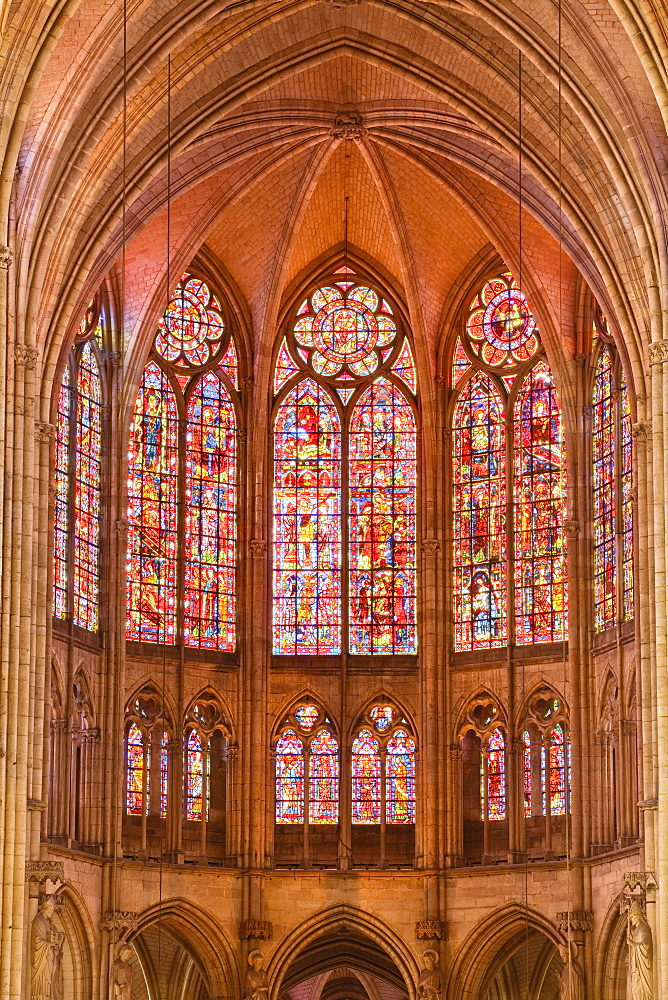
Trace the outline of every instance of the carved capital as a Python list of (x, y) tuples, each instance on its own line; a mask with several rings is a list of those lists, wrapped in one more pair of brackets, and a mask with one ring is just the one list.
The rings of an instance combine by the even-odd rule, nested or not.
[(125, 542), (127, 538), (128, 522), (122, 519), (115, 521), (116, 535), (119, 541)]
[(136, 930), (138, 921), (138, 913), (133, 911), (114, 911), (108, 910), (105, 913), (100, 926), (101, 931), (113, 932), (116, 931), (121, 937), (125, 937)]
[(83, 744), (93, 744), (100, 741), (101, 734), (99, 728), (95, 728), (91, 729), (81, 729), (75, 732), (79, 741)]
[(658, 811), (658, 799), (653, 798), (639, 801), (637, 804), (640, 811)]
[(668, 361), (668, 340), (662, 340), (649, 345), (649, 363), (653, 366), (660, 365)]
[(25, 880), (35, 882), (42, 884), (49, 880), (55, 883), (60, 882), (64, 882), (64, 863), (61, 861), (27, 861), (25, 864)]
[(569, 931), (592, 931), (593, 927), (593, 911), (563, 911), (556, 914), (556, 922), (558, 930), (568, 934)]
[(450, 756), (452, 761), (456, 763), (460, 762), (462, 757), (463, 751), (462, 747), (457, 745), (450, 745)]
[(113, 368), (117, 369), (121, 367), (123, 362), (123, 356), (122, 352), (110, 352), (108, 356), (110, 363)]
[(252, 376), (248, 376), (243, 379), (243, 386), (245, 390), (249, 391), (253, 389), (255, 384), (254, 377)]
[(415, 928), (415, 935), (418, 940), (447, 940), (447, 922), (440, 920), (423, 919), (416, 921)]
[(642, 421), (632, 425), (632, 437), (639, 441), (649, 441), (652, 433), (651, 421)]
[[(362, 116), (358, 113), (354, 113), (341, 114), (336, 117), (333, 125), (329, 131), (330, 138), (341, 139), (348, 141), (360, 141), (369, 133), (364, 124)], [(332, 6), (342, 6), (342, 0), (328, 0)], [(327, 0), (322, 0), (322, 2), (327, 2)]]
[(421, 548), (424, 555), (430, 557), (435, 557), (440, 550), (441, 546), (440, 540), (435, 538), (427, 538), (422, 541)]
[(266, 556), (267, 550), (267, 542), (263, 539), (251, 539), (250, 544), (252, 558), (262, 558)]
[(231, 745), (227, 747), (227, 757), (228, 761), (233, 762), (237, 760), (239, 756), (239, 749), (238, 745)]
[(576, 365), (581, 368), (584, 367), (586, 361), (588, 356), (584, 353), (575, 353), (573, 356), (573, 360)]
[(580, 525), (578, 521), (573, 519), (568, 519), (563, 522), (563, 527), (565, 536), (570, 539), (576, 539), (580, 533)]
[(7, 270), (13, 262), (13, 251), (8, 246), (0, 246), (0, 270)]
[(610, 746), (613, 741), (613, 736), (612, 732), (606, 731), (597, 731), (595, 735), (595, 739), (596, 745), (601, 746)]
[(271, 940), (273, 935), (273, 925), (271, 921), (261, 920), (245, 920), (240, 923), (239, 930), (239, 936), (241, 940)]
[(46, 810), (47, 806), (46, 801), (31, 798), (27, 798), (27, 807), (28, 811), (35, 812), (42, 812)]
[(16, 366), (25, 368), (27, 370), (35, 370), (39, 354), (38, 349), (23, 345), (15, 345), (14, 350), (14, 357)]
[(34, 437), (38, 443), (49, 444), (54, 439), (56, 430), (55, 425), (45, 422), (35, 421)]
[(237, 437), (238, 441), (242, 444), (246, 442), (247, 438), (247, 428), (239, 428), (237, 431)]
[(630, 736), (634, 736), (637, 731), (637, 721), (633, 719), (622, 719), (622, 730), (625, 735)]
[(62, 719), (52, 720), (50, 724), (51, 731), (55, 733), (66, 733), (68, 726), (68, 720), (65, 718), (60, 718)]

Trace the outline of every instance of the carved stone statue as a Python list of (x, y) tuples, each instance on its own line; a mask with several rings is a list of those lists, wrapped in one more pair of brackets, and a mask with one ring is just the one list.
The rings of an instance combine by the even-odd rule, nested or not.
[(419, 1000), (441, 1000), (443, 985), (443, 976), (440, 968), (438, 964), (439, 960), (438, 953), (432, 949), (428, 949), (423, 953), (423, 958), (425, 967), (419, 976), (417, 989)]
[(569, 945), (559, 946), (559, 954), (564, 964), (559, 979), (559, 1000), (583, 1000), (584, 994), (582, 969), (576, 959), (578, 948), (574, 941), (567, 944)]
[(653, 979), (652, 970), (653, 954), (651, 930), (648, 924), (640, 901), (636, 899), (631, 902), (628, 912), (627, 942), (628, 946), (628, 988), (627, 992), (628, 1000), (653, 1000)]
[(245, 996), (246, 1000), (268, 1000), (269, 993), (266, 972), (262, 969), (263, 961), (263, 953), (259, 950), (252, 950), (248, 956), (248, 963), (250, 967), (246, 974), (245, 981)]
[(113, 995), (116, 1000), (131, 1000), (132, 994), (132, 966), (130, 960), (132, 953), (132, 947), (126, 942), (122, 942), (118, 949), (117, 956), (114, 961), (113, 966)]
[(57, 903), (56, 897), (52, 895), (45, 897), (33, 922), (31, 932), (31, 973), (30, 996), (31, 1000), (62, 1000), (61, 978), (62, 952), (65, 935), (56, 929), (53, 923), (53, 916)]

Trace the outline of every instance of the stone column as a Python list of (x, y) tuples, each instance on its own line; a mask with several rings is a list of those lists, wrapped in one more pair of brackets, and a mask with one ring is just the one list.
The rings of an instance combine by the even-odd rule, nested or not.
[(447, 860), (450, 867), (458, 865), (463, 855), (463, 814), (462, 747), (457, 745), (451, 745), (449, 754), (451, 769), (451, 794), (450, 807), (448, 811), (448, 839), (446, 844)]
[(417, 792), (419, 807), (416, 829), (416, 856), (420, 867), (431, 868), (439, 864), (442, 848), (439, 842), (445, 819), (444, 810), (446, 796), (441, 795), (445, 778), (442, 757), (442, 742), (439, 706), (441, 702), (438, 656), (437, 617), (438, 588), (437, 583), (437, 562), (441, 547), (439, 539), (427, 538), (421, 542), (421, 556), (420, 614), (421, 618), (420, 641), (423, 685), (422, 700), (422, 739), (419, 747)]

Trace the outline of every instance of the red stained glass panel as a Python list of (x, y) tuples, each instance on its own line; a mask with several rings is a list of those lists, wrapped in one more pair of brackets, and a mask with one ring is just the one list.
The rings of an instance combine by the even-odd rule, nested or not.
[(334, 736), (327, 729), (322, 729), (316, 735), (310, 744), (309, 773), (309, 824), (330, 824), (338, 822), (339, 775), (338, 745)]
[(352, 748), (352, 822), (356, 824), (379, 824), (381, 816), (381, 767), (379, 742), (370, 731), (365, 729), (354, 740)]
[(276, 823), (281, 824), (301, 824), (305, 822), (304, 783), (305, 770), (304, 757), (304, 746), (302, 741), (292, 729), (285, 729), (278, 740), (275, 748), (276, 774)]
[(134, 722), (128, 729), (126, 740), (126, 812), (131, 815), (142, 815), (144, 792), (148, 797), (149, 789), (148, 785), (150, 769), (150, 746), (146, 746), (146, 759), (144, 755), (144, 743), (141, 731)]
[(632, 418), (629, 395), (625, 377), (622, 371), (620, 390), (621, 450), (622, 555), (623, 621), (634, 619), (634, 566), (633, 489), (633, 459)]
[(354, 654), (369, 653), (415, 653), (417, 646), (416, 623), (416, 430), (413, 412), (407, 400), (395, 386), (381, 377), (366, 390), (353, 411), (350, 423), (349, 495), (350, 503), (350, 652)]
[(339, 417), (333, 401), (323, 388), (309, 378), (293, 388), (281, 404), (275, 420), (274, 453), (274, 594), (273, 649), (276, 654), (332, 654), (340, 652), (341, 597), (340, 564), (341, 539), (340, 510), (340, 467), (341, 439)]
[(101, 464), (101, 387), (99, 367), (91, 341), (87, 341), (78, 358), (76, 397), (76, 429), (73, 569), (73, 623), (92, 632), (98, 630), (100, 535)]
[(527, 375), (517, 398), (514, 423), (515, 445), (515, 570), (516, 640), (518, 644), (563, 640), (567, 635), (567, 599), (565, 551), (563, 525), (566, 507), (566, 469), (563, 433), (560, 411), (552, 374), (546, 363), (541, 361)]
[(387, 743), (386, 752), (386, 822), (393, 824), (410, 824), (415, 822), (415, 742), (404, 729), (398, 729)]
[(501, 820), (506, 818), (506, 778), (505, 739), (502, 730), (496, 728), (488, 739), (487, 754), (487, 812), (489, 820)]
[(128, 471), (128, 574), (127, 639), (174, 644), (176, 633), (176, 555), (178, 457), (176, 402), (168, 378), (155, 362), (150, 362), (145, 368), (139, 390), (131, 432)]
[(65, 369), (58, 400), (55, 454), (54, 552), (53, 615), (61, 619), (66, 619), (68, 611), (68, 575), (70, 487), (71, 385), (69, 362)]
[(232, 400), (218, 376), (210, 371), (198, 381), (188, 401), (186, 423), (185, 472), (185, 554), (184, 644), (188, 646), (233, 651), (235, 647), (236, 473), (236, 421)]
[[(201, 821), (205, 809), (204, 818), (208, 819), (209, 805), (209, 768), (210, 758), (208, 749), (204, 747), (200, 734), (195, 730), (191, 730), (186, 738), (186, 820)], [(206, 795), (205, 792), (205, 776), (206, 778)]]
[(617, 618), (616, 511), (615, 406), (615, 389), (612, 359), (609, 350), (603, 346), (596, 369), (593, 392), (593, 425), (592, 429), (593, 461), (594, 565), (594, 590), (595, 630), (600, 632), (615, 625)]
[(455, 650), (499, 647), (507, 643), (506, 481), (504, 409), (500, 393), (487, 376), (477, 375), (466, 387), (455, 411), (453, 426), (454, 540)]

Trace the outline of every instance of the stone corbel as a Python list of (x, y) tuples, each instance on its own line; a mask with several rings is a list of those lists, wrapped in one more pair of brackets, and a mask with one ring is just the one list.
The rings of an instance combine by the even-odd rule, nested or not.
[(54, 439), (56, 430), (55, 425), (45, 422), (35, 421), (34, 437), (37, 442), (49, 445), (52, 441)]
[(241, 940), (271, 940), (273, 935), (273, 925), (271, 921), (263, 920), (246, 920), (241, 922), (239, 929), (239, 936)]
[(649, 362), (651, 366), (661, 365), (668, 361), (668, 340), (662, 340), (649, 345)]
[(437, 940), (447, 940), (447, 923), (441, 920), (425, 919), (416, 921), (415, 930), (416, 939), (432, 941)]
[(263, 539), (251, 539), (250, 543), (252, 559), (261, 558), (266, 557), (267, 549), (267, 542)]
[(642, 421), (632, 425), (632, 436), (635, 440), (645, 442), (650, 440), (652, 431), (651, 428), (651, 421)]
[(14, 350), (14, 358), (16, 366), (25, 368), (27, 370), (33, 370), (36, 368), (39, 352), (36, 348), (33, 348), (26, 345), (15, 345)]
[(435, 557), (440, 550), (441, 546), (440, 540), (436, 538), (427, 538), (422, 541), (421, 546), (423, 555), (427, 557)]
[(563, 911), (557, 913), (556, 918), (557, 929), (565, 934), (576, 931), (584, 932), (593, 930), (593, 911)]
[(0, 246), (0, 270), (7, 270), (12, 263), (14, 254), (12, 250), (7, 246)]
[(364, 0), (320, 0), (320, 2), (331, 9), (338, 9), (350, 6), (359, 6)]
[(634, 892), (639, 889), (644, 893), (658, 890), (658, 884), (654, 872), (629, 872), (624, 874), (623, 887), (624, 891)]
[[(333, 125), (329, 131), (330, 138), (359, 142), (368, 134), (368, 130), (364, 125), (363, 118), (359, 113), (353, 112), (354, 113), (341, 114), (336, 117)], [(345, 3), (358, 3), (362, 0), (321, 0), (321, 2), (327, 2), (331, 6), (341, 6)]]

